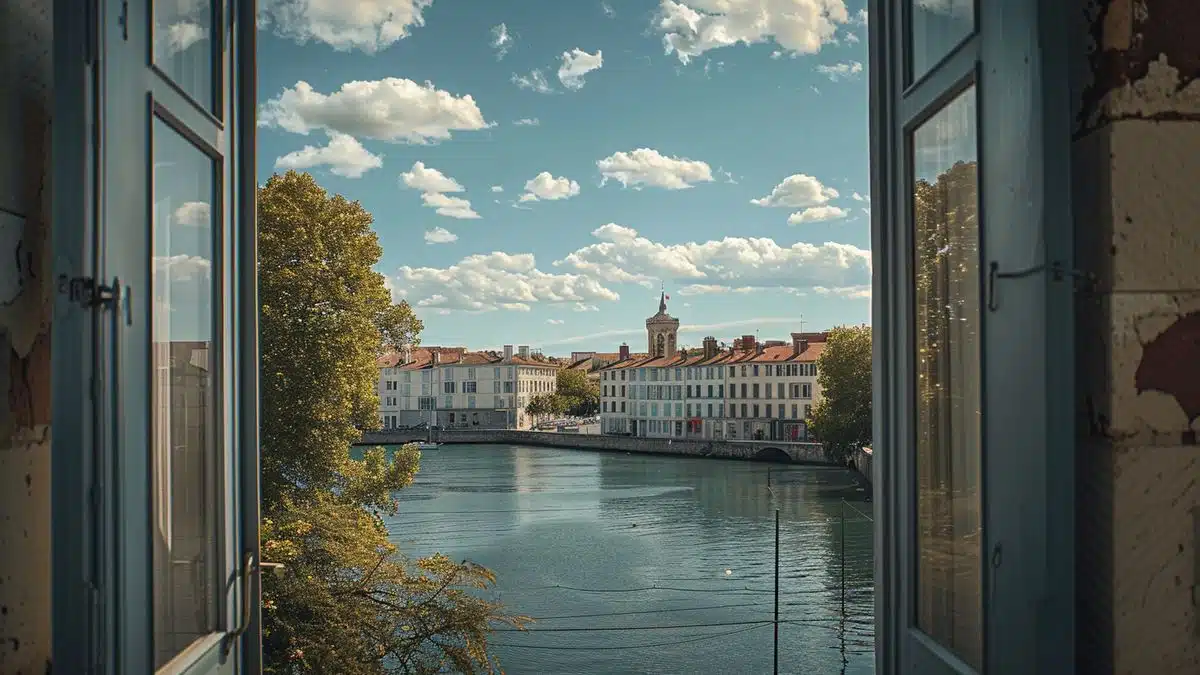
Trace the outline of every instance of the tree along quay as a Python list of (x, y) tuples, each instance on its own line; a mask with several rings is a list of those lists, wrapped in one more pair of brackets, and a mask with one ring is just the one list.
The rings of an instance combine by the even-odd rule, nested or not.
[[(503, 444), (661, 455), (675, 455), (770, 462), (842, 466), (841, 462), (830, 456), (820, 443), (804, 443), (769, 441), (727, 441), (645, 438), (609, 435), (569, 434), (495, 429), (497, 430), (433, 430), (432, 441), (448, 444)], [(404, 431), (387, 430), (365, 433), (357, 445), (393, 445), (426, 440), (430, 432), (423, 430)]]

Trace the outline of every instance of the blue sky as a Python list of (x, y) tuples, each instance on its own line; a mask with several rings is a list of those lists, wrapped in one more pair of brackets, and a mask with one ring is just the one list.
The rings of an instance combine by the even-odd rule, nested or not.
[(868, 139), (865, 0), (493, 0), (376, 0), (355, 10), (352, 0), (265, 0), (259, 51), (259, 178), (289, 167), (311, 171), (328, 190), (359, 200), (372, 213), (385, 252), (378, 268), (425, 322), (423, 342), (484, 348), (523, 343), (554, 353), (644, 344), (644, 319), (656, 310), (660, 286), (671, 296), (669, 311), (684, 323), (680, 343), (697, 345), (706, 333), (722, 339), (757, 331), (765, 339), (805, 330), (869, 321)]

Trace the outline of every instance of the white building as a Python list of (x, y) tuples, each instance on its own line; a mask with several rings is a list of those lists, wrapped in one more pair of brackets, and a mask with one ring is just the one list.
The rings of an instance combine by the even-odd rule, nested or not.
[(461, 347), (422, 347), (384, 355), (378, 361), (380, 374), (378, 388), (381, 424), (386, 429), (423, 423), (453, 428), (529, 428), (532, 422), (525, 412), (525, 407), (534, 395), (556, 391), (558, 367), (522, 345), (516, 354), (510, 344), (500, 353), (488, 351), (470, 352)]
[(676, 351), (679, 321), (666, 313), (665, 294), (660, 301), (659, 312), (646, 320), (649, 355), (630, 355), (628, 347), (623, 345), (617, 361), (601, 369), (601, 432), (649, 437), (713, 439), (806, 440), (806, 421), (820, 396), (816, 362), (824, 347), (825, 333), (793, 333), (791, 344), (781, 341), (758, 342), (751, 334), (735, 340), (731, 348), (721, 348), (714, 337), (706, 337), (699, 352)]

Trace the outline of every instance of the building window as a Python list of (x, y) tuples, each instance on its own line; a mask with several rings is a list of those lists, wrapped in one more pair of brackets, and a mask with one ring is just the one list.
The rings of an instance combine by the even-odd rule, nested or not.
[(748, 408), (747, 404), (743, 403), (739, 405), (741, 414), (740, 416), (744, 418), (748, 416)]
[(772, 404), (766, 404), (765, 409), (766, 413), (765, 417), (769, 418), (773, 417), (773, 409)]
[(812, 385), (808, 383), (801, 384), (801, 398), (808, 399), (812, 398)]
[(463, 384), (463, 393), (473, 394), (477, 392), (477, 382), (473, 381), (464, 381)]
[(468, 408), (476, 408), (476, 397), (473, 395), (468, 395)]
[[(791, 404), (791, 415), (792, 419), (798, 418), (798, 404)], [(806, 406), (806, 418), (807, 416), (807, 408), (810, 406)]]
[(759, 374), (759, 366), (757, 365), (753, 365), (752, 368), (752, 372), (753, 376), (758, 376)]
[(747, 399), (747, 384), (743, 382), (740, 385), (740, 392), (741, 394), (740, 398)]
[(754, 418), (758, 418), (760, 415), (760, 408), (758, 404), (753, 404), (752, 408), (753, 416)]
[(785, 384), (781, 382), (777, 384), (777, 398), (781, 399), (785, 398)]

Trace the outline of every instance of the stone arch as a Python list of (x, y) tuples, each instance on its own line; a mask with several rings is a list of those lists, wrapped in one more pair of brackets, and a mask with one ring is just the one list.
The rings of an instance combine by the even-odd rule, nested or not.
[(760, 449), (754, 454), (753, 459), (759, 461), (781, 463), (791, 463), (791, 456), (785, 451), (776, 447), (765, 447)]

